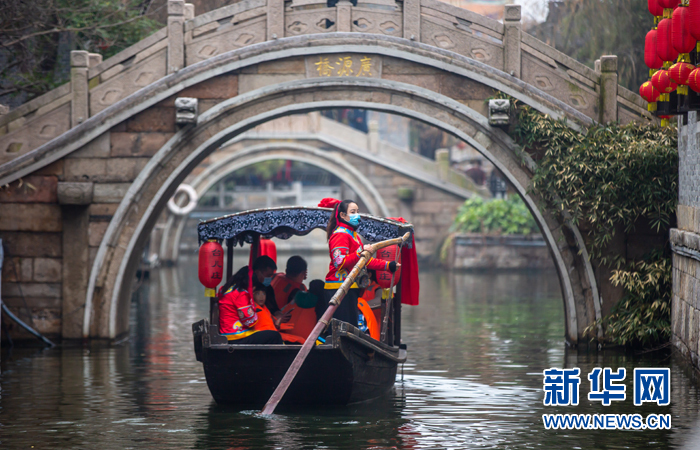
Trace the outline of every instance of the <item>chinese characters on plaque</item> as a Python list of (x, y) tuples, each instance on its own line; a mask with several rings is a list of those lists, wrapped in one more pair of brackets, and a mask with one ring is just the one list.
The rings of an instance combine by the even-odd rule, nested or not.
[(307, 57), (306, 62), (306, 74), (308, 78), (329, 77), (350, 77), (359, 78), (364, 77), (381, 78), (381, 57), (356, 54), (333, 54), (311, 57)]

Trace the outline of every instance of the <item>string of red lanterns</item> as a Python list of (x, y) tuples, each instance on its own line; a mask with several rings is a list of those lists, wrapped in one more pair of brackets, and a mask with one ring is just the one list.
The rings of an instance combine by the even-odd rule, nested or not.
[(645, 40), (645, 50), (644, 55), (645, 63), (648, 67), (650, 80), (642, 84), (639, 91), (640, 95), (649, 103), (648, 110), (657, 114), (662, 120), (662, 126), (668, 125), (668, 117), (678, 113), (671, 108), (671, 95), (674, 91), (677, 96), (677, 104), (687, 105), (688, 87), (695, 92), (700, 92), (700, 69), (692, 64), (691, 52), (700, 53), (700, 0), (682, 0), (680, 4), (675, 0), (648, 0), (648, 10), (654, 17), (654, 28), (647, 33)]

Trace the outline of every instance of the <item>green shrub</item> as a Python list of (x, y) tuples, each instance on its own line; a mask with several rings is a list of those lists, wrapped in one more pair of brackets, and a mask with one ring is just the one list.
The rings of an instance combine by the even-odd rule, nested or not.
[(539, 230), (530, 212), (520, 197), (511, 195), (508, 199), (499, 199), (486, 202), (480, 198), (475, 197), (466, 201), (460, 208), (451, 230), (457, 232), (488, 233), (505, 235), (516, 234), (530, 234)]
[(597, 321), (585, 330), (586, 335), (595, 337), (598, 326), (602, 326), (605, 331), (604, 341), (617, 345), (643, 347), (650, 347), (668, 341), (671, 335), (671, 325), (670, 321), (672, 282), (672, 264), (670, 258), (664, 256), (661, 251), (655, 251), (645, 260), (631, 263), (626, 270), (615, 270), (611, 279), (614, 285), (624, 287), (625, 295), (609, 315)]
[(513, 129), (514, 138), (537, 162), (532, 189), (540, 195), (549, 206), (570, 217), (574, 224), (585, 223), (588, 251), (594, 261), (601, 266), (614, 268), (611, 283), (624, 288), (624, 296), (611, 313), (588, 328), (585, 333), (594, 338), (599, 325), (604, 329), (604, 342), (627, 346), (651, 346), (667, 341), (670, 337), (671, 268), (670, 249), (658, 249), (640, 260), (627, 260), (623, 254), (603, 254), (619, 226), (628, 234), (640, 220), (647, 220), (657, 232), (667, 233), (675, 218), (678, 186), (677, 130), (650, 125), (628, 124), (596, 125), (580, 133), (573, 130), (562, 121), (557, 121), (511, 99), (518, 124)]

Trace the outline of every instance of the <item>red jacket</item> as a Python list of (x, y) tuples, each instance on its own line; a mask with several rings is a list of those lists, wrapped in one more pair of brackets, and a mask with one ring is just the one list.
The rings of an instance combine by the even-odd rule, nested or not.
[[(359, 260), (363, 245), (361, 240), (357, 232), (347, 226), (342, 225), (337, 227), (330, 237), (329, 246), (330, 258), (329, 271), (325, 280), (325, 289), (338, 289), (349, 273)], [(366, 267), (372, 270), (388, 270), (389, 262), (381, 259), (371, 258)], [(358, 287), (354, 283), (352, 287)]]
[(253, 327), (259, 319), (255, 311), (255, 306), (250, 295), (247, 291), (231, 287), (223, 296), (219, 301), (219, 332), (222, 334), (229, 334), (238, 338), (246, 337), (256, 331)]

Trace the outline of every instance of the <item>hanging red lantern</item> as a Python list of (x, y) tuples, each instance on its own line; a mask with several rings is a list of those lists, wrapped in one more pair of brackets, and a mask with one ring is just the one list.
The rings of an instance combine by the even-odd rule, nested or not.
[(694, 91), (698, 93), (700, 93), (700, 68), (696, 68), (689, 74), (687, 83), (690, 88)]
[(221, 282), (223, 278), (223, 247), (215, 240), (209, 240), (200, 247), (199, 252), (199, 266), (198, 270), (199, 280), (205, 287), (205, 296), (210, 297), (215, 297), (216, 293), (215, 289)]
[(662, 94), (668, 94), (674, 91), (677, 87), (677, 85), (670, 77), (667, 70), (658, 70), (653, 76), (651, 82), (654, 87)]
[(658, 16), (662, 16), (664, 7), (660, 5), (658, 0), (648, 0), (648, 9), (651, 14), (656, 17)]
[[(390, 261), (397, 261), (396, 252), (399, 250), (396, 244), (379, 250), (376, 255), (379, 259)], [(387, 289), (391, 287), (392, 273), (387, 270), (376, 270), (376, 276), (377, 282), (381, 288)], [(399, 266), (394, 274), (394, 285), (398, 284), (401, 273), (401, 269)], [(399, 257), (398, 262), (401, 262)]]
[(658, 55), (656, 47), (657, 43), (657, 30), (655, 29), (649, 31), (646, 36), (645, 41), (645, 51), (644, 56), (645, 64), (649, 67), (650, 71), (650, 76), (654, 74), (651, 72), (661, 68), (663, 63), (661, 59)]
[(690, 33), (689, 10), (687, 6), (681, 6), (676, 9), (673, 12), (671, 20), (671, 30), (672, 44), (674, 48), (681, 56), (682, 60), (687, 61), (689, 60), (689, 53), (695, 48), (696, 40)]
[(650, 81), (645, 81), (640, 87), (640, 95), (646, 102), (652, 103), (657, 101), (660, 94), (660, 92), (654, 87)]
[(688, 8), (688, 26), (692, 37), (697, 40), (700, 40), (700, 0), (690, 0)]
[(657, 0), (658, 4), (664, 9), (674, 9), (678, 7), (679, 1), (680, 0)]
[(669, 125), (669, 119), (672, 117), (669, 115), (659, 115), (661, 116), (657, 116), (661, 119), (661, 124), (659, 124), (663, 127), (665, 127)]
[(660, 21), (657, 28), (657, 38), (656, 43), (657, 53), (660, 59), (665, 62), (675, 61), (678, 56), (678, 53), (673, 46), (672, 42), (671, 29), (672, 24), (670, 19), (667, 18)]
[(660, 96), (660, 92), (653, 87), (651, 81), (647, 81), (641, 85), (639, 91), (640, 95), (644, 100), (648, 102), (647, 110), (651, 112), (656, 111), (656, 102)]
[(696, 67), (686, 62), (678, 62), (672, 66), (669, 70), (669, 76), (672, 80), (678, 84), (677, 90), (679, 94), (683, 95), (687, 95), (687, 90), (688, 78), (690, 74)]

